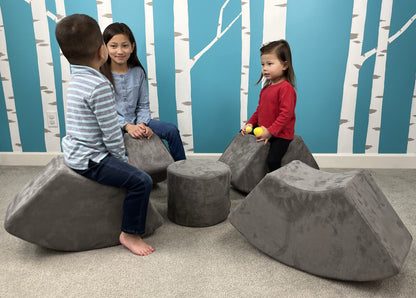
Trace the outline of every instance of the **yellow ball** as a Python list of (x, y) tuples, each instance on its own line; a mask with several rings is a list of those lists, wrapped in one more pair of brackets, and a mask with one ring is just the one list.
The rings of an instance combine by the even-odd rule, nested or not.
[(260, 127), (256, 127), (253, 132), (255, 136), (258, 136), (262, 134), (263, 133), (263, 129)]
[(245, 133), (250, 133), (252, 131), (252, 127), (250, 126), (246, 126), (245, 131), (247, 132)]

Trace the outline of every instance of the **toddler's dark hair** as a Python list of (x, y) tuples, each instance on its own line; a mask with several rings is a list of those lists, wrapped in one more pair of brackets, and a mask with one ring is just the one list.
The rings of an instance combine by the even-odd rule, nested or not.
[[(264, 45), (260, 48), (261, 55), (266, 54), (274, 53), (281, 62), (285, 62), (288, 66), (284, 73), (286, 79), (295, 89), (295, 76), (293, 67), (292, 62), (292, 57), (290, 47), (286, 40), (281, 39), (281, 40), (271, 42)], [(272, 82), (270, 80), (266, 80), (262, 88), (269, 86)], [(264, 77), (262, 73), (259, 79), (256, 84), (260, 83)]]

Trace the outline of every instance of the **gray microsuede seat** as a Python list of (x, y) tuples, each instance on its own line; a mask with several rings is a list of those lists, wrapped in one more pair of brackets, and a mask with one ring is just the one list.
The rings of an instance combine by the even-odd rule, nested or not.
[[(268, 172), (267, 157), (269, 150), (269, 144), (264, 145), (264, 142), (257, 142), (255, 135), (247, 135), (243, 136), (239, 133), (238, 133), (218, 160), (229, 165), (231, 170), (231, 185), (235, 188), (243, 192), (248, 193), (253, 189)], [(282, 167), (294, 160), (299, 160), (314, 168), (319, 169), (319, 167), (311, 153), (301, 137), (296, 134), (291, 142), (286, 153), (282, 159)]]
[(174, 160), (162, 140), (154, 133), (150, 139), (133, 139), (127, 132), (124, 136), (124, 141), (130, 164), (142, 170), (151, 176), (153, 183), (158, 183), (166, 179), (167, 175), (167, 168)]
[(174, 222), (181, 225), (193, 227), (202, 227), (211, 226), (223, 221), (227, 218), (229, 213), (231, 204), (229, 196), (230, 192), (230, 177), (231, 173), (229, 167), (222, 162), (209, 160), (182, 160), (171, 164), (168, 168), (168, 218)]
[[(6, 216), (4, 227), (9, 233), (29, 242), (48, 248), (63, 251), (80, 251), (106, 247), (119, 244), (119, 239), (122, 215), (122, 205), (126, 190), (103, 185), (81, 176), (65, 165), (63, 156), (58, 156), (51, 161), (42, 172), (32, 179), (20, 192), (9, 205)], [(150, 235), (163, 224), (163, 218), (149, 201), (146, 223), (146, 235)]]
[(334, 174), (316, 170), (298, 161), (293, 162), (265, 176), (246, 198), (229, 216), (230, 222), (248, 241), (264, 253), (285, 264), (316, 275), (335, 279), (355, 281), (371, 281), (391, 277), (399, 272), (409, 251), (412, 240), (411, 235), (369, 173), (364, 170), (360, 170)]
[(318, 170), (320, 169), (317, 163), (309, 149), (306, 145), (301, 136), (297, 135), (295, 135), (293, 139), (290, 143), (287, 151), (283, 157), (282, 160), (281, 164), (282, 166), (286, 165), (295, 160), (298, 160), (304, 163), (309, 166)]

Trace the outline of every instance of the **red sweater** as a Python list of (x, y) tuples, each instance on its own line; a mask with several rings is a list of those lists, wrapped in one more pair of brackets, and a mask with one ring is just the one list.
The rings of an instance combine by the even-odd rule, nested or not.
[(263, 126), (267, 128), (273, 137), (278, 137), (291, 140), (294, 138), (294, 131), (296, 116), (295, 117), (296, 93), (292, 85), (288, 81), (284, 81), (277, 84), (271, 85), (261, 90), (260, 95), (259, 104), (256, 110), (247, 123), (254, 126)]

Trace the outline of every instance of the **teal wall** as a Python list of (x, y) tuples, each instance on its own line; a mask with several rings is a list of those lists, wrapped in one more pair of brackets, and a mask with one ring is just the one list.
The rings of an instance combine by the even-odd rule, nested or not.
[[(286, 38), (291, 45), (297, 84), (298, 95), (296, 133), (303, 137), (313, 153), (337, 153), (338, 133), (344, 81), (350, 39), (353, 1), (309, 0), (287, 1)], [(222, 153), (240, 127), (241, 44), (241, 16), (227, 32), (201, 58), (191, 70), (192, 121), (195, 153)], [(24, 0), (0, 0), (16, 109), (22, 152), (46, 152), (39, 75), (31, 6)], [(379, 146), (379, 153), (416, 153), (407, 151), (410, 114), (415, 83), (416, 65), (416, 22), (413, 22), (399, 38), (389, 45), (385, 76), (383, 106)], [(156, 67), (159, 115), (162, 120), (177, 123), (174, 34), (174, 17), (185, 17), (174, 15), (173, 0), (153, 0)], [(216, 36), (218, 13), (225, 0), (196, 1), (188, 0), (189, 48), (191, 57), (198, 53)], [(374, 70), (375, 55), (365, 61), (360, 70), (355, 117), (353, 153), (364, 153), (367, 133), (368, 115)], [(248, 101), (248, 116), (253, 113), (257, 104), (260, 87), (254, 85), (260, 74), (259, 49), (263, 41), (263, 1), (250, 1), (250, 67)], [(137, 41), (139, 58), (147, 68), (144, 0), (112, 0), (111, 5), (113, 21), (127, 23), (133, 30)], [(59, 48), (54, 37), (55, 21), (48, 17), (56, 93), (56, 107), (59, 118), (61, 138), (65, 135), (64, 109)], [(368, 1), (363, 53), (377, 46), (381, 1)], [(393, 1), (390, 35), (395, 33), (416, 14), (416, 1)], [(4, 88), (0, 85), (0, 151), (7, 152), (13, 151), (6, 110)], [(66, 14), (79, 13), (89, 14), (98, 20), (96, 0), (65, 0)], [(223, 23), (228, 24), (241, 12), (241, 1), (231, 0), (224, 11)], [(45, 6), (52, 14), (56, 14), (55, 1), (45, 0)]]

